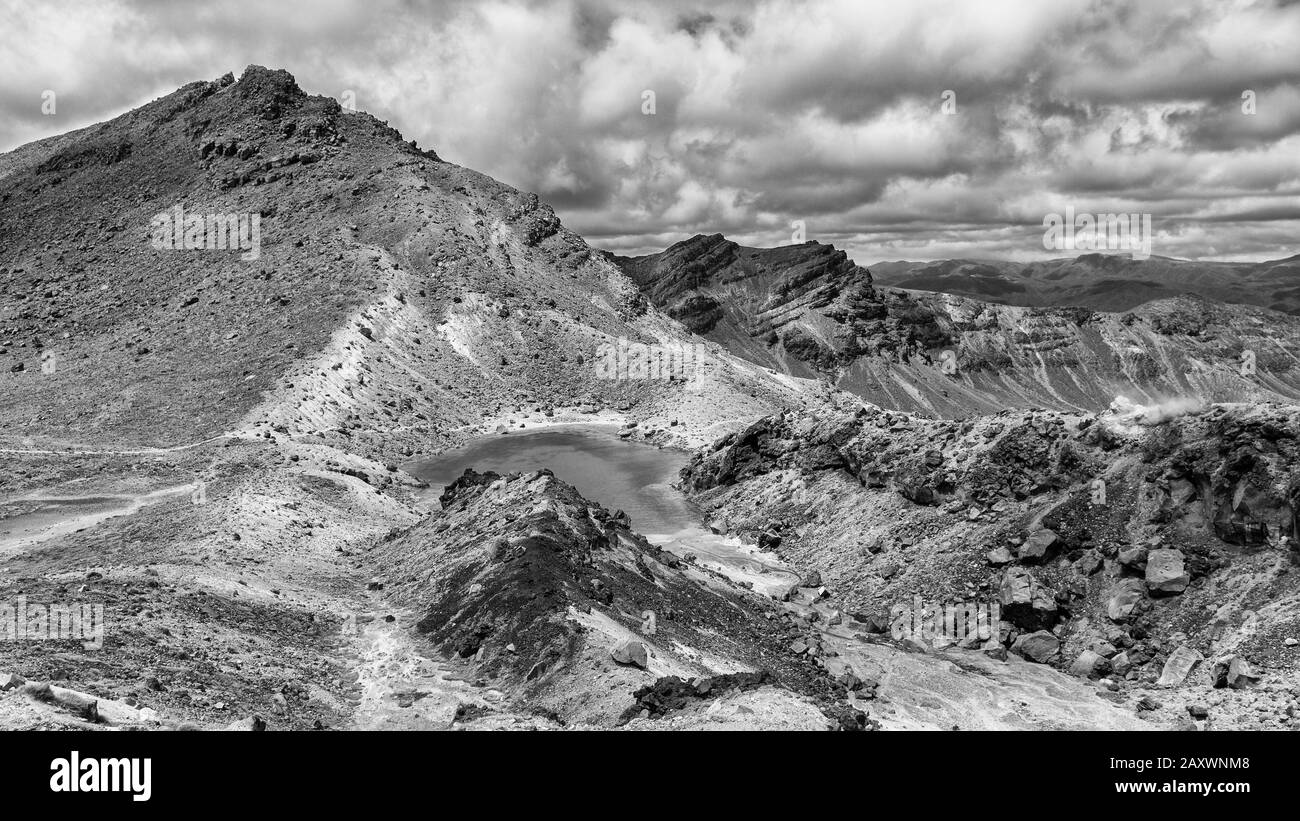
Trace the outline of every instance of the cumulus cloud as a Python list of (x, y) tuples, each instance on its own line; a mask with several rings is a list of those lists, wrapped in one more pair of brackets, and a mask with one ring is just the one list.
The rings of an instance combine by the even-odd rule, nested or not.
[[(177, 4), (151, 0), (12, 4), (0, 65), (0, 149), (114, 116), (191, 80), (212, 78), (250, 63), (286, 68), (313, 94), (355, 93), (357, 104), (447, 158), (539, 194), (594, 244), (624, 253), (648, 252), (695, 233), (723, 232), (746, 244), (769, 245), (789, 240), (792, 221), (804, 221), (810, 239), (836, 243), (861, 262), (965, 256), (1028, 259), (1057, 255), (1042, 248), (1042, 217), (1071, 205), (1078, 211), (1152, 213), (1157, 254), (1192, 258), (1263, 259), (1293, 255), (1300, 214), (1300, 4), (1269, 0), (1169, 1), (1066, 0), (1050, 3), (937, 0), (766, 0), (756, 3), (632, 2), (628, 0), (492, 0), (440, 3), (394, 0)], [(59, 94), (55, 117), (40, 112), (45, 89)]]

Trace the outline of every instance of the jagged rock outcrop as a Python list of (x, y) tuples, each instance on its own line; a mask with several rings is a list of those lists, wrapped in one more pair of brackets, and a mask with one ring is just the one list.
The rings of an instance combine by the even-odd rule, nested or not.
[(718, 235), (693, 237), (658, 254), (633, 258), (611, 257), (656, 304), (692, 329), (756, 364), (799, 376), (823, 379), (880, 407), (952, 418), (994, 413), (1005, 408), (1049, 408), (1061, 411), (1101, 411), (1118, 395), (1138, 397), (1197, 396), (1206, 401), (1292, 401), (1300, 397), (1300, 319), (1251, 305), (1232, 305), (1182, 293), (1153, 295), (1154, 302), (1125, 306), (1125, 312), (1104, 313), (1085, 307), (1017, 307), (943, 293), (925, 293), (878, 286), (869, 273), (831, 246), (809, 243), (766, 249), (745, 248)]
[[(696, 455), (682, 472), (682, 483), (711, 516), (727, 521), (733, 532), (754, 538), (773, 521), (783, 522), (782, 556), (819, 574), (852, 611), (870, 615), (920, 595), (932, 601), (995, 600), (1001, 607), (1000, 643), (1023, 655), (1067, 668), (1083, 657), (1091, 677), (1104, 667), (1122, 682), (1154, 685), (1177, 646), (1209, 657), (1222, 647), (1234, 647), (1251, 662), (1269, 658), (1275, 669), (1288, 670), (1283, 641), (1292, 625), (1286, 603), (1300, 599), (1300, 581), (1288, 568), (1296, 564), (1296, 476), (1300, 474), (1300, 407), (1272, 405), (1187, 406), (1159, 411), (1122, 406), (1098, 416), (1017, 410), (965, 421), (926, 419), (861, 405), (842, 397), (837, 412), (786, 413), (761, 420)], [(1244, 529), (1261, 534), (1254, 544), (1231, 538)]]
[[(655, 546), (629, 528), (626, 520), (587, 500), (548, 471), (507, 476), (469, 471), (442, 495), (442, 509), (374, 548), (370, 556), (385, 569), (387, 597), (416, 610), (415, 630), (448, 655), (473, 661), (479, 674), (510, 693), (520, 708), (551, 710), (567, 721), (615, 723), (636, 700), (634, 692), (669, 674), (709, 677), (733, 669), (748, 669), (795, 698), (813, 698), (834, 718), (845, 712), (844, 691), (808, 658), (789, 651), (787, 637), (772, 625), (773, 604), (746, 589), (702, 574), (695, 566)], [(605, 675), (622, 684), (615, 692), (594, 680)]]

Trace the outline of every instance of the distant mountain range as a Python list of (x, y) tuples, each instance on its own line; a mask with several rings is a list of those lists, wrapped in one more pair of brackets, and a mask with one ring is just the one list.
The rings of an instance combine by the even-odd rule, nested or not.
[(1133, 259), (1130, 255), (1091, 253), (1076, 258), (1029, 262), (960, 259), (924, 262), (897, 261), (874, 264), (871, 269), (876, 283), (909, 289), (947, 293), (995, 303), (1020, 306), (1075, 306), (1107, 311), (1125, 311), (1154, 300), (1191, 294), (1222, 302), (1256, 305), (1287, 313), (1300, 314), (1300, 255), (1266, 262), (1200, 262), (1153, 256), (1147, 259)]
[[(874, 275), (831, 246), (813, 242), (768, 249), (747, 248), (716, 234), (695, 236), (654, 255), (611, 257), (658, 308), (737, 356), (792, 376), (822, 379), (882, 407), (953, 418), (1017, 407), (1043, 407), (1061, 410), (1104, 410), (1117, 395), (1146, 400), (1188, 395), (1212, 401), (1294, 401), (1300, 397), (1300, 318), (1258, 306), (1279, 286), (1229, 287), (1221, 270), (1170, 260), (1137, 261), (1099, 255), (1033, 266), (987, 264), (985, 276), (972, 280), (957, 265), (946, 279)], [(1254, 282), (1283, 282), (1287, 276), (1287, 261), (1249, 266)], [(1018, 294), (1021, 300), (994, 300), (984, 293), (970, 294), (972, 281)], [(1070, 307), (1069, 291), (1089, 292), (1099, 306)], [(1059, 289), (1032, 291), (1014, 277), (1023, 270), (1025, 283), (1042, 281)], [(1176, 270), (1186, 270), (1187, 284), (1177, 296), (1171, 292)], [(1130, 279), (1139, 284), (1111, 291), (1105, 283)], [(1242, 374), (1242, 356), (1253, 357), (1255, 372)], [(1154, 301), (1137, 297), (1138, 292), (1159, 294)], [(921, 284), (943, 293), (921, 292)]]

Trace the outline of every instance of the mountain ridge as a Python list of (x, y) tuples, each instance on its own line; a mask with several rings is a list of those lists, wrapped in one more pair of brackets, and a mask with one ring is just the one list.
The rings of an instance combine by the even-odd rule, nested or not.
[[(1250, 305), (1233, 305), (1194, 295), (1154, 300), (1124, 312), (1105, 312), (1081, 307), (1004, 305), (956, 294), (915, 291), (890, 286), (832, 246), (813, 243), (748, 250), (718, 235), (698, 235), (657, 254), (632, 258), (609, 255), (656, 305), (740, 357), (784, 373), (820, 379), (883, 407), (947, 417), (994, 412), (1005, 407), (1040, 407), (1081, 411), (1104, 411), (1116, 396), (1153, 401), (1184, 395), (1212, 402), (1248, 397), (1285, 402), (1300, 398), (1300, 327), (1293, 316)], [(1250, 368), (1242, 369), (1243, 357), (1253, 357)]]

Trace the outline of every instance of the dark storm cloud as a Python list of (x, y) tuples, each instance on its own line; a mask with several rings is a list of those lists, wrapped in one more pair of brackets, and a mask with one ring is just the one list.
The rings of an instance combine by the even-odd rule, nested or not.
[[(1266, 258), (1294, 254), (1300, 193), (1300, 7), (1296, 3), (1066, 0), (1051, 3), (833, 0), (742, 2), (599, 0), (493, 0), (440, 3), (397, 0), (182, 4), (152, 0), (14, 4), (0, 63), (0, 147), (11, 147), (116, 115), (183, 84), (256, 64), (287, 68), (309, 92), (337, 96), (351, 90), (359, 105), (441, 155), (542, 195), (589, 241), (624, 252), (644, 252), (696, 233), (724, 232), (756, 245), (788, 241), (793, 221), (804, 221), (810, 238), (844, 245), (860, 261), (899, 258), (1051, 256), (1040, 246), (1042, 215), (1071, 205), (1081, 212), (1142, 211), (1155, 216), (1157, 253), (1174, 256)], [(43, 115), (41, 93), (57, 92), (57, 115)], [(642, 113), (647, 91), (654, 94), (654, 114)]]

